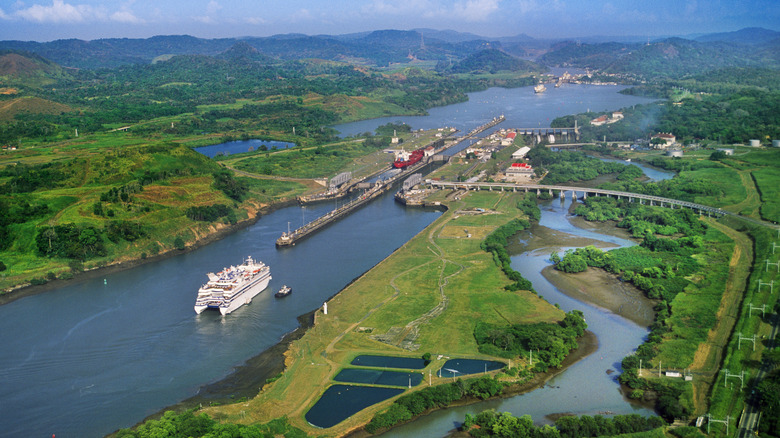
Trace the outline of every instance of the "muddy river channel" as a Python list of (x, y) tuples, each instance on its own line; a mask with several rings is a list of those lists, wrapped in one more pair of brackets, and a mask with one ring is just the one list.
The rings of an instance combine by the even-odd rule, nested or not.
[(490, 401), (438, 411), (391, 431), (382, 436), (393, 437), (444, 436), (460, 425), (466, 414), (475, 414), (487, 409), (510, 412), (516, 416), (531, 415), (537, 424), (547, 424), (562, 414), (593, 415), (630, 414), (653, 415), (652, 411), (625, 398), (617, 381), (622, 358), (633, 352), (647, 336), (647, 328), (654, 316), (652, 301), (645, 298), (638, 290), (603, 271), (591, 268), (583, 273), (567, 274), (554, 270), (549, 256), (553, 252), (563, 253), (567, 249), (592, 245), (606, 250), (636, 244), (625, 231), (615, 227), (613, 223), (590, 223), (570, 214), (572, 201), (569, 194), (565, 200), (555, 199), (541, 204), (542, 217), (538, 224), (518, 234), (510, 244), (509, 251), (512, 256), (512, 266), (532, 282), (538, 294), (565, 311), (576, 309), (583, 311), (590, 330), (599, 341), (593, 352), (564, 370), (533, 391), (503, 399)]

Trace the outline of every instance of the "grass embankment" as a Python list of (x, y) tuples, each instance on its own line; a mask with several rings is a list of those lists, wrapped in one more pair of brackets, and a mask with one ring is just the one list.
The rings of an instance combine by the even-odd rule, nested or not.
[[(7, 171), (0, 176), (0, 183), (4, 192), (0, 197), (4, 248), (0, 253), (0, 260), (7, 268), (0, 279), (0, 288), (7, 289), (30, 282), (41, 284), (57, 278), (66, 279), (72, 277), (77, 271), (140, 259), (175, 250), (177, 237), (188, 246), (230, 227), (232, 223), (254, 217), (260, 208), (286, 198), (292, 199), (307, 189), (297, 182), (246, 179), (245, 183), (248, 189), (240, 202), (216, 187), (214, 174), (223, 171), (221, 166), (188, 148), (172, 143), (140, 143), (119, 134), (105, 134), (76, 141), (25, 150), (20, 154), (5, 153), (0, 156), (0, 169)], [(92, 227), (99, 233), (99, 243), (105, 247), (105, 252), (86, 257), (43, 257), (38, 252), (36, 237), (44, 228), (74, 224), (81, 229)], [(216, 204), (231, 206), (232, 217), (211, 221), (193, 221), (186, 214), (187, 208), (211, 206)], [(140, 232), (112, 239), (107, 231), (111, 225), (132, 224), (140, 226)], [(26, 212), (26, 205), (34, 206), (33, 212)], [(32, 167), (20, 167), (18, 162)]]
[[(724, 419), (727, 415), (734, 419), (738, 419), (745, 406), (745, 398), (750, 394), (748, 390), (753, 383), (750, 378), (756, 375), (761, 364), (761, 356), (766, 346), (765, 340), (771, 332), (772, 308), (780, 296), (780, 288), (774, 289), (769, 283), (780, 281), (780, 273), (775, 265), (766, 266), (765, 261), (778, 262), (777, 252), (773, 251), (772, 243), (778, 241), (778, 233), (765, 227), (735, 223), (731, 226), (738, 227), (751, 237), (755, 252), (754, 263), (744, 271), (747, 280), (741, 305), (728, 310), (735, 320), (731, 334), (722, 338), (723, 346), (721, 369), (717, 376), (716, 384), (711, 387), (709, 412), (715, 419)], [(725, 369), (733, 376), (745, 372), (744, 387), (740, 390), (740, 379), (733, 377), (728, 378), (728, 387), (722, 384), (725, 380)], [(719, 436), (725, 436), (725, 429), (721, 427), (712, 431)], [(762, 305), (767, 306), (765, 315), (761, 310)]]
[[(0, 260), (7, 268), (0, 279), (0, 289), (7, 290), (19, 285), (71, 278), (78, 271), (146, 258), (203, 242), (241, 221), (253, 219), (261, 209), (325, 189), (320, 180), (351, 170), (357, 178), (387, 167), (393, 156), (381, 152), (381, 141), (348, 140), (317, 147), (298, 147), (283, 150), (240, 154), (221, 165), (177, 143), (143, 139), (125, 132), (117, 131), (85, 136), (65, 141), (0, 153), (0, 207), (6, 211), (0, 211)], [(82, 257), (41, 257), (36, 246), (36, 237), (43, 228), (70, 224), (79, 228), (92, 227), (99, 233), (100, 244), (105, 246), (105, 253)], [(244, 169), (236, 170), (236, 184), (247, 188), (237, 197), (217, 187), (214, 175), (235, 163)], [(214, 205), (228, 206), (232, 213), (229, 217), (200, 221), (188, 217), (186, 211), (193, 207), (207, 208)], [(106, 228), (121, 223), (141, 227), (136, 236), (108, 239)], [(435, 139), (435, 130), (424, 133), (402, 133), (407, 147), (418, 147)], [(100, 199), (113, 190), (127, 192), (110, 200)], [(22, 210), (27, 206), (46, 206), (33, 214)], [(57, 176), (56, 182), (44, 172)]]
[[(395, 157), (382, 151), (389, 146), (376, 138), (339, 141), (331, 144), (313, 147), (298, 147), (271, 152), (257, 151), (233, 155), (225, 159), (220, 159), (232, 168), (260, 175), (293, 178), (317, 178), (334, 176), (342, 172), (352, 171), (354, 177), (369, 175), (383, 168), (387, 168)], [(425, 146), (435, 140), (436, 129), (420, 134), (398, 134), (404, 142), (390, 147), (408, 150), (412, 150)]]
[[(691, 385), (678, 384), (667, 378), (657, 379), (649, 371), (642, 376), (683, 388), (682, 402), (689, 403), (691, 416), (710, 414), (717, 419), (723, 419), (728, 415), (734, 420), (738, 419), (743, 409), (750, 376), (757, 374), (764, 345), (762, 340), (772, 331), (768, 319), (761, 316), (761, 305), (769, 311), (780, 295), (780, 291), (771, 289), (770, 282), (780, 277), (775, 265), (766, 266), (765, 261), (776, 262), (778, 256), (772, 254), (771, 243), (779, 239), (774, 230), (748, 223), (736, 218), (727, 217), (717, 221), (705, 218), (710, 228), (705, 238), (707, 251), (696, 256), (700, 265), (707, 269), (689, 278), (692, 283), (670, 303), (669, 332), (665, 334), (653, 362), (644, 367), (657, 366), (660, 361), (664, 368), (688, 368), (695, 376)], [(709, 180), (719, 193), (716, 197), (697, 197), (696, 202), (717, 206), (751, 218), (775, 221), (780, 207), (768, 194), (776, 194), (777, 171), (780, 155), (776, 150), (744, 150), (736, 155), (721, 160), (724, 167), (711, 167), (682, 172), (681, 178)], [(728, 377), (729, 387), (723, 387), (726, 369), (731, 377), (746, 372), (744, 391), (739, 391), (740, 378)], [(693, 164), (700, 156), (686, 159)], [(713, 433), (724, 434), (725, 429)]]
[[(206, 412), (221, 420), (240, 423), (263, 422), (286, 415), (291, 424), (313, 435), (335, 436), (342, 435), (367, 423), (376, 412), (391, 405), (392, 399), (366, 409), (326, 431), (311, 427), (303, 417), (331, 383), (334, 376), (358, 354), (377, 354), (418, 357), (425, 352), (431, 352), (434, 359), (424, 372), (438, 369), (445, 361), (437, 355), (466, 358), (481, 357), (472, 331), (478, 322), (527, 323), (562, 320), (564, 313), (529, 291), (508, 292), (503, 288), (510, 283), (494, 262), (492, 256), (479, 248), (482, 240), (494, 230), (519, 215), (516, 205), (523, 195), (519, 193), (473, 192), (461, 200), (447, 202), (443, 191), (437, 200), (448, 203), (450, 209), (425, 230), (353, 283), (328, 302), (328, 314), (317, 313), (315, 326), (298, 341), (294, 342), (287, 354), (287, 370), (254, 399), (237, 405), (210, 408)], [(487, 210), (479, 215), (474, 209), (478, 207)], [(427, 386), (426, 382), (406, 392)], [(434, 378), (434, 385), (446, 380)]]

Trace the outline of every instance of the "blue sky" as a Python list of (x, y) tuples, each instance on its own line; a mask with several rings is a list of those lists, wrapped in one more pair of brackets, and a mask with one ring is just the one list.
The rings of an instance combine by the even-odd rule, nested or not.
[(526, 34), (536, 38), (632, 35), (661, 36), (732, 31), (747, 27), (762, 27), (780, 31), (780, 0), (485, 0), (265, 0), (249, 1), (227, 0), (130, 0), (108, 1), (86, 0), (0, 0), (0, 39), (43, 41), (68, 38), (90, 39), (123, 37), (142, 38), (158, 35), (187, 34), (204, 38), (272, 35), (285, 33), (324, 34), (339, 34), (380, 29), (408, 29), (419, 28), (450, 29), (492, 37)]

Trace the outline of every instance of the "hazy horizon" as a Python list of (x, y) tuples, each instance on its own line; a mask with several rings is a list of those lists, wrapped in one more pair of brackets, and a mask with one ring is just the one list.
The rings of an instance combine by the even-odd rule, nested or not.
[(337, 35), (387, 29), (409, 30), (423, 28), (464, 32), (491, 38), (508, 37), (525, 34), (534, 38), (643, 37), (653, 38), (736, 31), (750, 26), (775, 30), (780, 22), (780, 3), (775, 0), (725, 1), (677, 0), (658, 0), (652, 3), (641, 0), (393, 0), (333, 0), (324, 3), (311, 0), (267, 1), (260, 5), (250, 2), (230, 0), (169, 0), (162, 2), (147, 0), (127, 0), (118, 2), (91, 0), (58, 0), (44, 1), (0, 0), (0, 40), (44, 41), (61, 39), (144, 38), (161, 35), (189, 35), (201, 38), (263, 37), (280, 34)]

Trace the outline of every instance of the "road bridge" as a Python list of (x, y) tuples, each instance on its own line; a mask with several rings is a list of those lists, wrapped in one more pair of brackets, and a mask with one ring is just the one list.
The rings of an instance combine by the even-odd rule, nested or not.
[(536, 190), (537, 194), (545, 191), (552, 195), (554, 191), (558, 191), (561, 198), (565, 197), (565, 193), (570, 192), (573, 200), (578, 198), (577, 192), (582, 193), (581, 198), (587, 198), (587, 196), (611, 196), (619, 199), (626, 198), (631, 202), (635, 200), (642, 204), (646, 203), (652, 206), (690, 208), (702, 214), (721, 216), (735, 214), (718, 208), (690, 202), (655, 196), (603, 189), (566, 186), (533, 184), (501, 183), (477, 182), (470, 183), (462, 182), (449, 182), (426, 180), (425, 184), (433, 188), (449, 188), (455, 190), (478, 190), (501, 191), (522, 191), (526, 192)]

